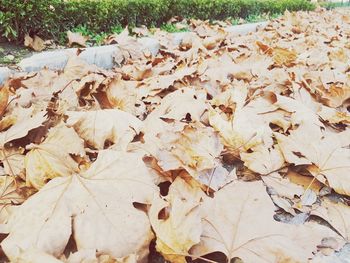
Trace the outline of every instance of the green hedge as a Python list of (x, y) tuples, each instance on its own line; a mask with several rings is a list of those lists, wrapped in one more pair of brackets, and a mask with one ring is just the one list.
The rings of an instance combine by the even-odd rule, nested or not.
[(59, 35), (78, 26), (84, 25), (90, 30), (94, 32), (110, 32), (114, 26), (136, 25), (158, 26), (165, 22), (173, 16), (178, 16), (202, 19), (221, 19), (243, 17), (264, 13), (281, 13), (287, 9), (291, 11), (300, 10), (310, 10), (314, 9), (314, 5), (307, 0), (0, 0), (0, 35), (10, 40), (22, 40), (26, 33), (37, 34), (45, 38), (52, 38), (57, 39)]

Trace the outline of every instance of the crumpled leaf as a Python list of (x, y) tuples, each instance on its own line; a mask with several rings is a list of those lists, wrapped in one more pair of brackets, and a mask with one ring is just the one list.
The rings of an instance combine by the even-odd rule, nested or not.
[(198, 177), (200, 171), (203, 171), (211, 169), (217, 166), (219, 156), (223, 148), (216, 133), (211, 128), (203, 126), (199, 124), (188, 124), (176, 131), (169, 127), (171, 132), (159, 130), (159, 133), (154, 136), (156, 137), (145, 138), (147, 143), (145, 147), (157, 158), (159, 166), (163, 168), (164, 171), (179, 169), (184, 169), (191, 175), (196, 178)]
[(149, 51), (143, 46), (141, 42), (137, 41), (136, 37), (130, 36), (129, 37), (129, 32), (128, 28), (126, 28), (119, 34), (115, 34), (109, 37), (106, 41), (107, 44), (118, 44), (118, 47), (116, 51), (113, 56), (116, 63), (120, 65), (121, 65), (125, 62), (131, 60), (136, 60), (151, 56)]
[(67, 111), (66, 114), (68, 116), (67, 125), (73, 127), (79, 135), (82, 138), (90, 145), (98, 149), (103, 149), (106, 141), (108, 141), (116, 145), (117, 148), (125, 150), (129, 142), (131, 142), (135, 135), (139, 133), (142, 126), (143, 125), (141, 121), (129, 113), (114, 109), (104, 109), (106, 110), (89, 111), (85, 112), (71, 111)]
[(112, 80), (107, 89), (106, 94), (108, 101), (112, 108), (121, 110), (132, 114), (136, 116), (141, 115), (145, 112), (145, 107), (139, 98), (138, 93), (135, 82), (125, 81), (119, 78), (117, 78)]
[(230, 152), (236, 155), (252, 148), (257, 147), (261, 144), (265, 143), (265, 146), (270, 146), (272, 143), (271, 136), (272, 138), (272, 131), (268, 124), (271, 123), (280, 123), (276, 120), (283, 118), (282, 114), (276, 117), (270, 114), (272, 112), (277, 108), (264, 98), (259, 98), (240, 108), (236, 108), (235, 113), (228, 120), (219, 113), (221, 112), (213, 109), (209, 109), (209, 122), (214, 129), (220, 134), (223, 143)]
[(2, 248), (10, 260), (15, 261), (21, 254), (22, 250), (34, 249), (57, 257), (61, 255), (72, 234), (78, 249), (93, 249), (117, 258), (126, 256), (135, 252), (139, 254), (141, 258), (148, 254), (148, 245), (153, 236), (148, 219), (145, 213), (136, 209), (133, 205), (134, 202), (147, 204), (151, 202), (157, 190), (141, 158), (137, 154), (123, 153), (111, 150), (100, 151), (98, 158), (86, 172), (64, 177), (56, 177), (44, 186), (40, 191), (25, 202), (11, 217), (8, 224), (9, 234), (2, 244)]
[(197, 179), (202, 185), (206, 186), (205, 189), (207, 193), (208, 193), (211, 188), (213, 191), (217, 191), (226, 185), (237, 179), (236, 169), (234, 167), (230, 172), (222, 166), (216, 166), (214, 168), (200, 172), (198, 177)]
[(73, 174), (79, 172), (78, 163), (70, 155), (75, 155), (84, 156), (85, 154), (83, 141), (72, 128), (68, 128), (65, 126), (55, 126), (57, 127), (50, 129), (47, 137), (44, 142), (38, 145), (32, 144), (26, 147), (31, 150), (26, 154), (25, 158), (26, 178), (27, 184), (39, 189), (45, 185), (47, 181), (59, 176), (68, 176)]

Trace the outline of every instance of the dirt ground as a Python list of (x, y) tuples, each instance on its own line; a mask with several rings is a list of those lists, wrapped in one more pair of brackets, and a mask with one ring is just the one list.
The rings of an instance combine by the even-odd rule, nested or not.
[(33, 54), (33, 52), (22, 45), (19, 45), (15, 43), (12, 43), (0, 41), (0, 67), (2, 66), (6, 66), (11, 68), (16, 67), (16, 64), (24, 58), (29, 56)]

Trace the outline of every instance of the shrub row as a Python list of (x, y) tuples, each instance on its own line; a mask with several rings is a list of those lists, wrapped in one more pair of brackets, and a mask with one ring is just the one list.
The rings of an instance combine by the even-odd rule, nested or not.
[(180, 16), (190, 18), (196, 18), (205, 20), (210, 19), (214, 20), (240, 17), (244, 18), (250, 15), (254, 15), (264, 13), (282, 13), (287, 9), (291, 11), (300, 10), (310, 10), (314, 9), (314, 5), (307, 0), (0, 0), (0, 35), (10, 40), (22, 40), (26, 33), (37, 34), (46, 38), (48, 37), (57, 39), (58, 35), (78, 26), (84, 25), (90, 30), (94, 32), (110, 32), (111, 28), (116, 26), (135, 25), (159, 26), (173, 16)]

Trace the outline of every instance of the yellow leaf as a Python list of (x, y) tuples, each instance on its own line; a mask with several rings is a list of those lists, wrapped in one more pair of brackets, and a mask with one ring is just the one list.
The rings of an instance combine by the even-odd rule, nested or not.
[(84, 146), (83, 141), (72, 128), (68, 128), (65, 126), (57, 126), (50, 130), (48, 135), (44, 142), (38, 145), (30, 145), (26, 148), (31, 149), (26, 155), (25, 158), (26, 178), (27, 184), (39, 189), (43, 187), (48, 181), (58, 176), (68, 176), (73, 174), (79, 172), (78, 165), (71, 156), (72, 154), (81, 156), (85, 155)]
[[(185, 256), (193, 245), (199, 243), (202, 230), (201, 223), (200, 210), (199, 205), (204, 194), (198, 186), (189, 184), (179, 177), (171, 184), (168, 195), (164, 199), (157, 199), (153, 201), (149, 214), (150, 220), (157, 237), (156, 245), (156, 249), (168, 260), (175, 263), (186, 263)], [(162, 213), (163, 217), (158, 216)]]

